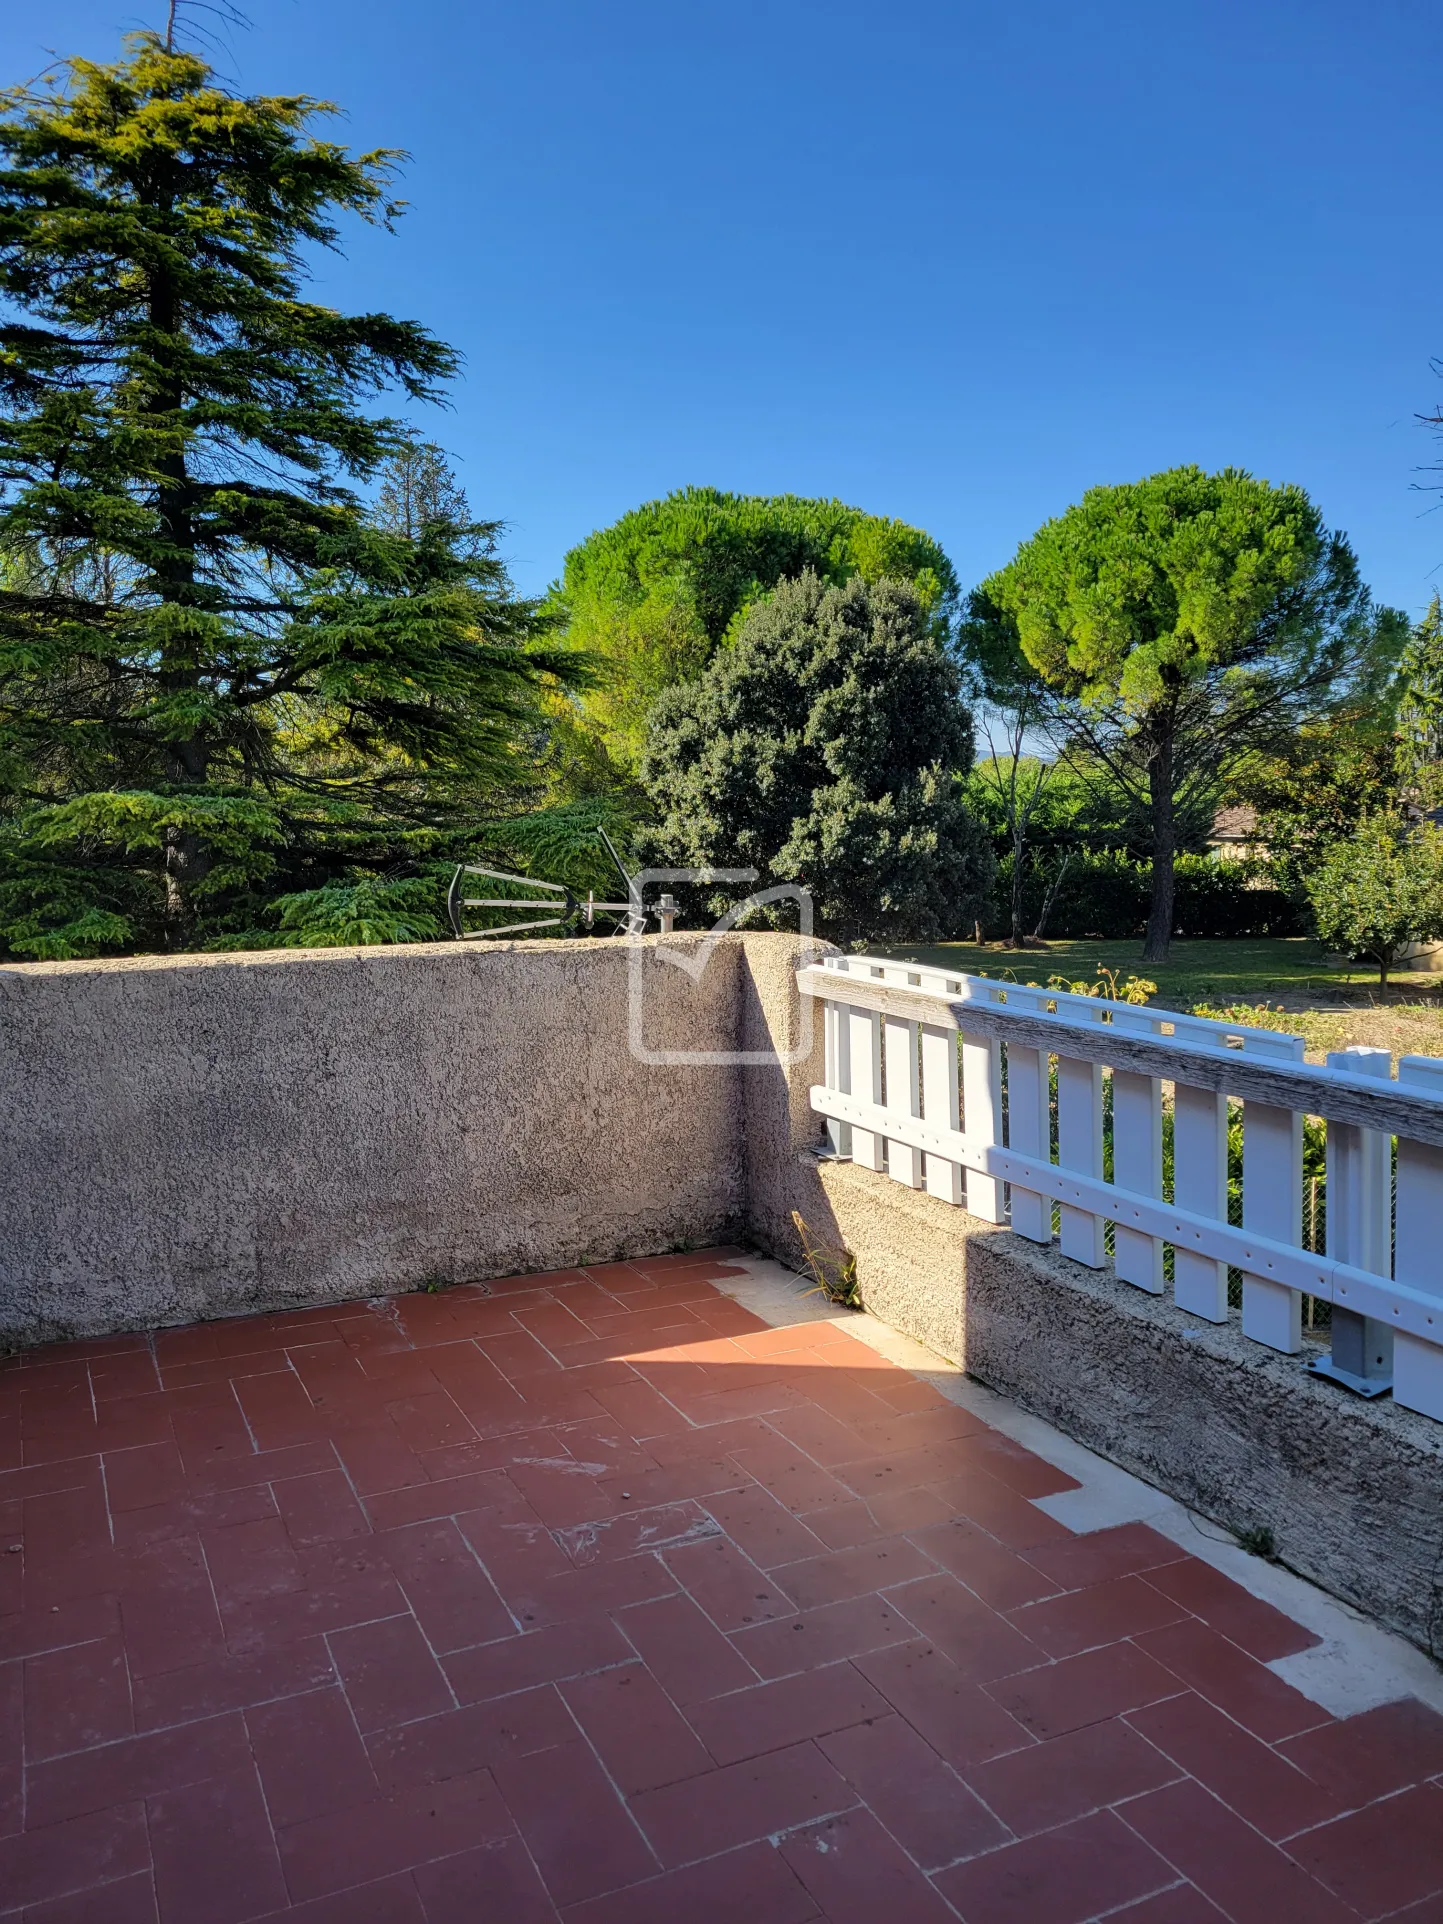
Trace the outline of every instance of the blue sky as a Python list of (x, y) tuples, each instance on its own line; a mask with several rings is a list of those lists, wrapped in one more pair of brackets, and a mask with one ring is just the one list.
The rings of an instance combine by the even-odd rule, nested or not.
[[(476, 513), (503, 517), (515, 577), (535, 591), (556, 574), (567, 547), (637, 503), (687, 483), (829, 495), (921, 524), (942, 541), (969, 586), (1087, 487), (1190, 461), (1301, 483), (1352, 540), (1378, 597), (1416, 612), (1443, 580), (1443, 513), (1414, 488), (1443, 449), (1416, 420), (1443, 399), (1430, 357), (1443, 355), (1443, 194), (1436, 130), (1443, 10), (1425, 0), (870, 0), (423, 0), (246, 0), (253, 30), (229, 35), (219, 63), (245, 91), (312, 91), (345, 105), (344, 138), (410, 150), (403, 190), (413, 207), (394, 238), (362, 231), (321, 271), (320, 298), (418, 317), (466, 354), (454, 409), (421, 424), (453, 451)], [(112, 57), (121, 30), (160, 17), (160, 0), (12, 0), (0, 13), (0, 72), (10, 82), (37, 72), (49, 51)]]

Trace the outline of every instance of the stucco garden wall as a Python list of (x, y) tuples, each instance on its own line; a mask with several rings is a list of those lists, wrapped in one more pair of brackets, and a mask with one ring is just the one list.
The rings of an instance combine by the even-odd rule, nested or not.
[[(641, 968), (641, 1033), (648, 1049), (734, 1053), (747, 953), (777, 952), (772, 974), (787, 979), (797, 944), (783, 936), (731, 936), (717, 942), (698, 980), (647, 944), (637, 958), (619, 941), (538, 941), (45, 964), (0, 970), (0, 1342), (106, 1332), (564, 1265), (728, 1239), (745, 1228), (743, 1079), (752, 1072), (724, 1061), (663, 1066), (638, 1060), (629, 1046), (628, 997), (632, 961)], [(668, 945), (695, 957), (700, 936)]]

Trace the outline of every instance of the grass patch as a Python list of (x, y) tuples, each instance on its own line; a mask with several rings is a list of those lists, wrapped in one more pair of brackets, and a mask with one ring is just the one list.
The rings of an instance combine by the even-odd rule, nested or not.
[(1411, 999), (1443, 991), (1443, 977), (1400, 973), (1385, 993), (1379, 990), (1376, 971), (1363, 965), (1332, 967), (1317, 942), (1309, 938), (1175, 940), (1167, 964), (1142, 963), (1140, 941), (1062, 939), (1020, 952), (992, 944), (951, 943), (887, 950), (901, 957), (978, 974), (998, 975), (1010, 968), (1019, 980), (1034, 979), (1044, 984), (1052, 972), (1078, 978), (1094, 976), (1099, 966), (1149, 976), (1160, 984), (1156, 1005), (1188, 1010), (1202, 1000), (1221, 1005), (1300, 997), (1324, 1000)]
[(1352, 1044), (1388, 1048), (1394, 1053), (1443, 1054), (1443, 976), (1406, 972), (1395, 975), (1386, 990), (1380, 990), (1375, 971), (1361, 965), (1331, 966), (1318, 943), (1308, 937), (1244, 940), (1176, 940), (1168, 964), (1142, 963), (1140, 941), (1059, 940), (1020, 952), (993, 945), (958, 943), (887, 948), (887, 955), (962, 972), (1046, 983), (1051, 974), (1095, 980), (1099, 967), (1149, 977), (1159, 983), (1153, 1006), (1208, 1015), (1303, 1035), (1311, 1061)]

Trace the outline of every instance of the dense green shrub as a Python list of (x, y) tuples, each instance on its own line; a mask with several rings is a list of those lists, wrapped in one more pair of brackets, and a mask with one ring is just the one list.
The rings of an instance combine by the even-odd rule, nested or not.
[(1251, 863), (1219, 860), (1206, 855), (1180, 855), (1176, 863), (1175, 930), (1180, 936), (1249, 938), (1303, 934), (1305, 923), (1295, 902), (1284, 892), (1267, 885)]
[[(1042, 932), (1047, 936), (1098, 936), (1117, 939), (1132, 935), (1146, 918), (1147, 874), (1145, 866), (1116, 851), (1092, 852), (1073, 851)], [(1036, 928), (1043, 901), (1061, 859), (1060, 851), (1050, 849), (1038, 859), (1029, 861), (1023, 889), (1023, 927), (1029, 933)], [(1001, 936), (1007, 930), (1010, 911), (1013, 859), (1009, 854), (999, 863), (992, 934)]]
[(754, 867), (763, 886), (795, 882), (812, 891), (819, 930), (837, 940), (932, 940), (969, 933), (990, 898), (994, 864), (990, 843), (961, 800), (961, 780), (972, 759), (972, 733), (955, 662), (934, 636), (926, 607), (911, 584), (890, 580), (829, 586), (810, 570), (756, 606), (697, 682), (668, 689), (652, 709), (642, 776), (657, 816), (651, 844), (658, 866)]
[[(1260, 884), (1252, 864), (1220, 861), (1207, 855), (1177, 856), (1174, 934), (1185, 937), (1248, 938), (1299, 934), (1303, 927), (1299, 909), (1284, 892)], [(1150, 892), (1150, 865), (1116, 851), (1078, 851), (1073, 854), (1043, 930), (1047, 937), (1125, 939), (1145, 933)], [(1034, 929), (1048, 883), (1060, 858), (1052, 850), (1024, 881), (1025, 927)], [(1011, 857), (999, 864), (992, 934), (1005, 932), (1010, 905)]]
[(716, 653), (781, 579), (796, 579), (808, 570), (837, 587), (858, 575), (869, 584), (887, 578), (910, 582), (938, 640), (946, 642), (956, 610), (959, 584), (941, 546), (920, 529), (831, 500), (736, 495), (708, 487), (689, 487), (633, 510), (570, 550), (546, 607), (568, 644), (606, 667), (597, 684), (576, 702), (559, 709), (568, 775), (586, 787), (636, 775), (651, 706), (666, 687), (696, 681)]

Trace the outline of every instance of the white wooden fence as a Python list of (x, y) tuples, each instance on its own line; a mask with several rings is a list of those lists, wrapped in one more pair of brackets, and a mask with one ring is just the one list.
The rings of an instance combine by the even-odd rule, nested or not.
[[(1244, 1336), (1285, 1354), (1305, 1351), (1300, 1304), (1306, 1295), (1331, 1304), (1331, 1355), (1314, 1354), (1309, 1367), (1369, 1396), (1391, 1388), (1395, 1401), (1443, 1422), (1443, 1058), (1403, 1057), (1394, 1082), (1389, 1051), (1357, 1048), (1330, 1055), (1325, 1068), (1305, 1063), (1303, 1038), (869, 956), (834, 957), (799, 972), (799, 986), (825, 1003), (826, 1083), (811, 1090), (812, 1108), (827, 1118), (833, 1152), (964, 1209), (1038, 1243), (1051, 1243), (1056, 1204), (1061, 1253), (1094, 1269), (1106, 1265), (1105, 1224), (1112, 1223), (1116, 1276), (1154, 1295), (1166, 1294), (1164, 1245), (1173, 1247), (1172, 1300), (1178, 1310), (1215, 1324), (1228, 1320), (1228, 1269), (1242, 1272), (1241, 1328)], [(1326, 1122), (1326, 1254), (1303, 1245), (1303, 1116)], [(1242, 1104), (1242, 1223), (1228, 1223), (1228, 1098)], [(1173, 1195), (1164, 1199), (1164, 1082), (1172, 1085)], [(1107, 1141), (1104, 1072), (1111, 1071), (1111, 1131)], [(1054, 1140), (1051, 1074), (1056, 1063)]]

